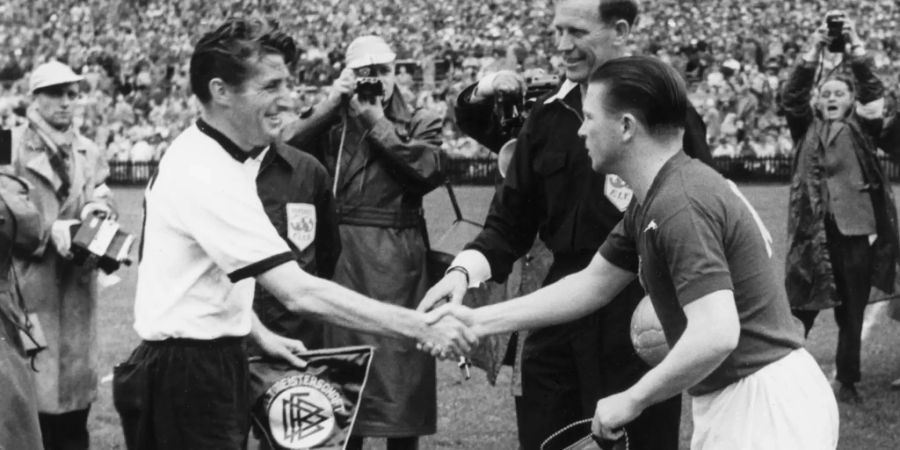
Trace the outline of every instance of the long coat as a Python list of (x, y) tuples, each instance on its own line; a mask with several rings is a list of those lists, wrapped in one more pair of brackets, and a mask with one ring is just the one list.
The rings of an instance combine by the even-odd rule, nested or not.
[[(828, 124), (809, 106), (815, 74), (815, 64), (801, 63), (794, 71), (785, 86), (784, 99), (787, 121), (795, 143), (795, 161), (791, 185), (788, 228), (789, 248), (786, 260), (786, 287), (792, 309), (817, 310), (840, 305), (826, 241), (824, 220), (826, 215), (827, 187), (822, 163), (825, 149), (824, 138)], [(869, 60), (852, 57), (851, 66), (857, 81), (857, 100), (860, 105), (844, 120), (852, 135), (853, 149), (862, 172), (863, 182), (870, 194), (875, 216), (877, 237), (873, 244), (872, 294), (869, 301), (883, 300), (894, 293), (898, 282), (897, 266), (900, 261), (900, 248), (897, 231), (897, 216), (891, 187), (876, 156), (876, 148), (883, 126), (883, 118), (878, 106), (883, 104), (883, 84), (872, 74)]]
[[(337, 179), (336, 196), (342, 251), (337, 263), (333, 280), (353, 290), (382, 301), (414, 309), (427, 290), (425, 225), (422, 210), (422, 197), (442, 183), (439, 162), (441, 122), (439, 117), (424, 110), (411, 111), (396, 90), (384, 110), (386, 118), (348, 117), (344, 125), (335, 112), (320, 133), (311, 133), (311, 138), (305, 142), (295, 139), (288, 142), (320, 156), (329, 172)], [(384, 437), (434, 434), (436, 427), (436, 401), (435, 366), (433, 358), (416, 350), (414, 342), (359, 333), (340, 328), (333, 328), (326, 332), (326, 346), (372, 345), (376, 348), (370, 373), (354, 428), (355, 435)], [(338, 163), (338, 150), (343, 140), (344, 146)]]
[(0, 263), (0, 387), (0, 449), (38, 449), (42, 447), (37, 408), (33, 372), (29, 366), (19, 331), (27, 327), (26, 312), (21, 307), (20, 298), (16, 295), (15, 282), (11, 269), (13, 252), (30, 253), (40, 244), (41, 222), (37, 210), (27, 197), (27, 186), (4, 175), (0, 177)]
[(22, 295), (29, 310), (37, 314), (48, 344), (48, 349), (40, 353), (35, 361), (39, 410), (43, 413), (58, 414), (87, 408), (97, 396), (96, 352), (96, 313), (97, 296), (96, 271), (76, 265), (59, 255), (50, 240), (50, 228), (55, 220), (78, 219), (85, 205), (93, 201), (109, 204), (111, 196), (104, 183), (108, 173), (108, 165), (94, 144), (79, 134), (74, 140), (69, 157), (69, 177), (71, 184), (67, 198), (61, 200), (57, 195), (58, 177), (51, 167), (46, 144), (29, 124), (13, 131), (13, 171), (32, 184), (31, 197), (44, 220), (41, 246), (31, 256), (16, 259), (15, 263), (20, 279)]

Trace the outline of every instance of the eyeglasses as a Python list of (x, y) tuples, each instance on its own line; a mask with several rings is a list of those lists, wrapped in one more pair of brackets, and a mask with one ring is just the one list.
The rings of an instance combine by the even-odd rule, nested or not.
[(355, 75), (361, 77), (370, 77), (379, 75), (384, 76), (393, 73), (393, 67), (389, 65), (376, 64), (362, 67), (354, 69)]
[(76, 90), (68, 87), (53, 86), (44, 88), (37, 91), (36, 93), (43, 94), (53, 98), (60, 98), (66, 96), (70, 100), (76, 100), (79, 96), (79, 92)]

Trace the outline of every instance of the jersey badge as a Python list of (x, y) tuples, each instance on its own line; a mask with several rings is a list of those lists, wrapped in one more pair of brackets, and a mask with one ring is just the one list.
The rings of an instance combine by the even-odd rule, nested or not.
[(606, 177), (604, 189), (604, 193), (607, 198), (620, 212), (624, 212), (631, 201), (633, 196), (633, 192), (626, 182), (617, 175), (607, 174)]
[(289, 203), (285, 205), (287, 216), (287, 231), (288, 237), (293, 244), (301, 251), (305, 249), (315, 240), (317, 220), (315, 207), (311, 204), (301, 203)]

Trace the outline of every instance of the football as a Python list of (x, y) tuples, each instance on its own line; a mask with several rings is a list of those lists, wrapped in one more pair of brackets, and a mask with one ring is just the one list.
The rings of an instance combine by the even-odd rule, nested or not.
[(637, 354), (648, 364), (652, 367), (660, 363), (668, 353), (669, 349), (662, 327), (649, 296), (645, 296), (634, 310), (630, 326), (630, 335), (633, 346)]

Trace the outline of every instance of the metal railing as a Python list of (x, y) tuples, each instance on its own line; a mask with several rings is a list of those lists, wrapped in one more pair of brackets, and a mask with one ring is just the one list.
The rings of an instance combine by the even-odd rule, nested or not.
[[(790, 181), (793, 159), (789, 156), (774, 156), (770, 157), (746, 157), (730, 158), (724, 157), (714, 158), (713, 165), (723, 175), (735, 181), (744, 182), (780, 182), (785, 183)], [(442, 166), (452, 184), (465, 185), (494, 185), (499, 178), (495, 157), (467, 158), (452, 158), (444, 156), (442, 160)], [(115, 185), (145, 185), (157, 170), (157, 162), (153, 161), (142, 162), (122, 161), (110, 161), (110, 175), (108, 182)], [(884, 155), (879, 159), (887, 177), (893, 182), (900, 182), (900, 165)]]

